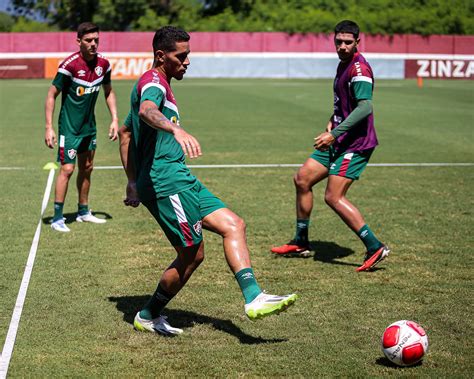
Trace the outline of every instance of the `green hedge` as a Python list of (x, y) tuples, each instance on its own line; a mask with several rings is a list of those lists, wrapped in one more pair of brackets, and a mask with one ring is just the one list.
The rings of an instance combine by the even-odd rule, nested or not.
[(468, 0), (357, 0), (133, 0), (62, 0), (50, 1), (12, 0), (16, 22), (9, 30), (14, 30), (16, 24), (20, 22), (22, 31), (31, 27), (31, 31), (37, 30), (38, 26), (35, 22), (28, 23), (20, 16), (40, 16), (47, 21), (52, 30), (74, 30), (80, 22), (92, 20), (100, 25), (102, 30), (132, 31), (150, 31), (167, 24), (179, 25), (189, 31), (280, 31), (292, 33), (330, 33), (337, 22), (343, 19), (351, 19), (358, 22), (363, 32), (373, 34), (386, 34), (413, 33), (425, 35), (434, 34), (474, 34), (474, 0)]

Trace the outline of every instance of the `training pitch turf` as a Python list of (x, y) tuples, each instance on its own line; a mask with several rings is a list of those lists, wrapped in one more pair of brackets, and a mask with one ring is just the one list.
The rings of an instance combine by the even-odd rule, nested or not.
[[(351, 200), (359, 207), (375, 234), (392, 248), (392, 254), (373, 272), (355, 273), (364, 256), (363, 244), (324, 203), (324, 186), (316, 187), (310, 238), (316, 254), (308, 259), (272, 257), (269, 248), (291, 239), (294, 229), (294, 167), (238, 168), (193, 168), (194, 174), (246, 221), (254, 268), (261, 287), (272, 293), (298, 292), (300, 299), (287, 313), (253, 323), (244, 317), (242, 295), (224, 260), (220, 238), (205, 232), (206, 260), (166, 311), (173, 326), (184, 328), (184, 334), (174, 339), (134, 332), (132, 324), (135, 313), (154, 290), (161, 273), (175, 255), (152, 218), (142, 207), (133, 210), (122, 205), (126, 178), (121, 169), (95, 170), (89, 202), (93, 211), (109, 220), (104, 226), (73, 223), (77, 200), (74, 180), (70, 185), (65, 210), (71, 234), (54, 233), (47, 224), (52, 215), (52, 195), (45, 213), (36, 258), (8, 373), (12, 377), (175, 377), (191, 376), (236, 377), (244, 376), (349, 377), (470, 377), (474, 371), (473, 330), (473, 226), (474, 150), (473, 126), (474, 81), (426, 81), (421, 89), (412, 81), (377, 81), (374, 101), (375, 117), (380, 144), (370, 163), (471, 163), (466, 166), (369, 166), (348, 194)], [(185, 80), (174, 84), (183, 126), (201, 142), (204, 156), (188, 164), (300, 164), (311, 154), (313, 138), (324, 129), (330, 114), (332, 98), (331, 81), (243, 80)], [(4, 80), (0, 82), (0, 187), (1, 191), (0, 306), (0, 341), (3, 346), (38, 221), (48, 173), (41, 168), (57, 154), (44, 146), (44, 99), (50, 82), (39, 80)], [(430, 350), (422, 364), (405, 370), (392, 366), (380, 351), (380, 338), (385, 327), (399, 319), (411, 319), (421, 324), (429, 334)], [(107, 141), (109, 117), (101, 94), (97, 105), (98, 135), (96, 166), (119, 166), (118, 144)], [(114, 82), (121, 120), (127, 115), (132, 81)], [(57, 100), (55, 122), (60, 108)]]

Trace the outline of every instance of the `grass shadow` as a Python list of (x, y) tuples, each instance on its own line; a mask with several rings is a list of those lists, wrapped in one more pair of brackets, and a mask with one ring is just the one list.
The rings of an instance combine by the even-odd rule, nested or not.
[(375, 362), (377, 365), (386, 367), (390, 368), (399, 369), (409, 369), (418, 367), (422, 365), (422, 361), (420, 361), (413, 365), (409, 366), (399, 366), (392, 362), (387, 358), (385, 356), (383, 357), (379, 357)]
[[(169, 317), (173, 326), (180, 328), (190, 328), (197, 324), (206, 324), (211, 326), (215, 329), (229, 334), (237, 338), (243, 344), (279, 343), (288, 341), (285, 339), (276, 338), (268, 339), (260, 337), (255, 337), (245, 333), (238, 327), (232, 321), (208, 316), (189, 311), (172, 309), (166, 309), (162, 314)], [(123, 318), (125, 322), (133, 325), (134, 316), (148, 300), (151, 297), (148, 295), (109, 297), (108, 300), (116, 303), (116, 308), (123, 313)]]
[[(312, 257), (314, 261), (319, 261), (325, 263), (355, 267), (359, 267), (360, 264), (341, 261), (338, 259), (348, 257), (356, 252), (354, 250), (341, 246), (333, 242), (325, 241), (313, 241), (315, 240), (309, 242), (311, 253), (307, 255), (292, 254), (282, 255), (272, 254), (277, 258), (298, 258), (307, 259)], [(382, 267), (375, 267), (367, 272), (371, 272), (385, 269)], [(361, 256), (361, 265), (363, 260), (363, 256)]]
[[(66, 220), (65, 221), (66, 224), (70, 224), (74, 222), (76, 222), (76, 218), (77, 214), (76, 212), (72, 213), (67, 213), (63, 214), (63, 216)], [(93, 211), (92, 214), (96, 216), (102, 216), (98, 218), (102, 218), (108, 220), (113, 218), (109, 213), (105, 212), (97, 211)], [(42, 222), (43, 220), (43, 224), (51, 224), (53, 218), (54, 217), (51, 216), (47, 217), (43, 217)]]

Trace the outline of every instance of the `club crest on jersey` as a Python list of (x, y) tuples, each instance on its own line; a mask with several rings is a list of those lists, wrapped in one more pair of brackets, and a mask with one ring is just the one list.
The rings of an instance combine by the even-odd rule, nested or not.
[(67, 152), (68, 156), (70, 159), (74, 159), (76, 156), (76, 150), (74, 149), (69, 149)]
[(100, 77), (101, 76), (103, 72), (103, 68), (100, 66), (96, 66), (94, 72), (95, 70), (96, 75)]
[(193, 228), (196, 233), (196, 234), (200, 235), (202, 232), (202, 220), (199, 220), (198, 222), (193, 225)]
[(178, 125), (179, 126), (180, 124), (178, 118), (176, 116), (172, 116), (170, 119), (171, 122)]

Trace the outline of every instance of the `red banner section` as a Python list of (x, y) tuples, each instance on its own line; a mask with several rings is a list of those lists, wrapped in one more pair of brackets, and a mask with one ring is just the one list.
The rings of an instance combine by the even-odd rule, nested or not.
[(416, 60), (405, 60), (405, 78), (414, 78), (418, 77), (423, 78), (452, 79), (474, 79), (474, 60), (450, 59), (420, 59)]
[[(193, 52), (274, 52), (278, 53), (303, 52), (334, 52), (333, 36), (322, 34), (290, 34), (279, 32), (260, 32), (256, 33), (234, 32), (192, 32), (191, 37), (191, 48)], [(361, 51), (377, 53), (434, 54), (474, 54), (474, 36), (442, 35), (423, 36), (415, 35), (400, 35), (386, 36), (361, 34)], [(31, 53), (72, 52), (77, 51), (76, 34), (71, 32), (44, 32), (40, 33), (0, 33), (0, 53), (17, 53), (26, 52)], [(143, 52), (150, 53), (152, 49), (153, 32), (100, 32), (100, 51), (109, 52)]]
[[(112, 79), (136, 79), (144, 72), (152, 68), (153, 58), (150, 53), (137, 56), (132, 57), (124, 56), (119, 56), (109, 57), (108, 59), (111, 64), (112, 70)], [(59, 64), (62, 62), (63, 58), (45, 58), (44, 73), (41, 77), (48, 78), (54, 78), (57, 72)]]
[(17, 78), (44, 78), (44, 59), (0, 59), (0, 79)]
[[(195, 67), (195, 77), (247, 77), (251, 71), (251, 77), (258, 77), (254, 72), (259, 72), (262, 77), (327, 77), (320, 72), (311, 70), (312, 67), (337, 63), (333, 39), (333, 35), (317, 34), (290, 34), (278, 32), (247, 33), (243, 32), (193, 32), (191, 38), (192, 64), (190, 70), (190, 77)], [(415, 35), (401, 35), (385, 36), (361, 35), (360, 49), (369, 59), (380, 78), (416, 78), (473, 79), (474, 36), (440, 35), (425, 36)], [(56, 74), (58, 65), (63, 58), (78, 50), (75, 32), (45, 32), (43, 33), (0, 33), (0, 78), (52, 78)], [(114, 79), (135, 79), (152, 66), (152, 48), (153, 32), (100, 32), (100, 50), (112, 63), (112, 75)], [(261, 71), (261, 67), (269, 67), (265, 72)], [(218, 66), (218, 73), (213, 69)]]

